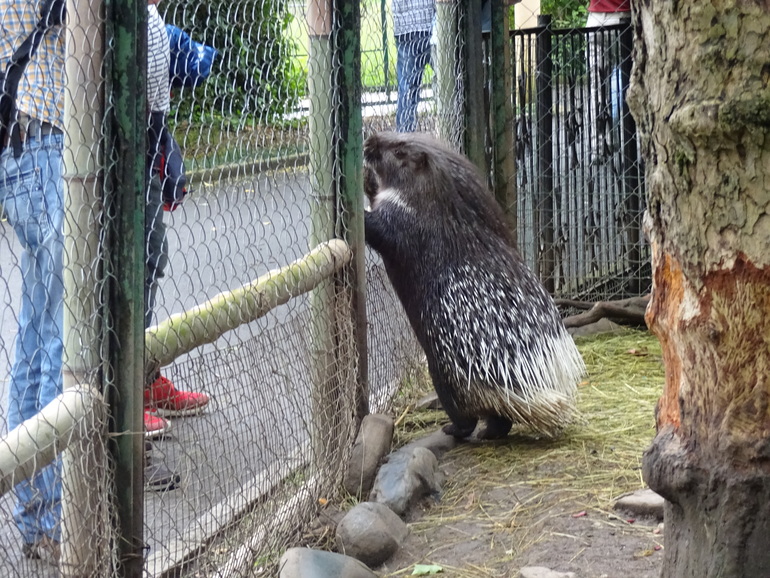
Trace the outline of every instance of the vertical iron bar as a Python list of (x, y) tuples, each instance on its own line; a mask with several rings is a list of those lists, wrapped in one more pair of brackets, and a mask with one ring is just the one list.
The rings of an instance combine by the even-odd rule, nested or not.
[(620, 34), (620, 66), (621, 74), (620, 89), (623, 95), (621, 108), (622, 118), (623, 177), (626, 200), (626, 210), (629, 216), (627, 220), (627, 229), (629, 249), (628, 256), (628, 261), (631, 267), (630, 274), (629, 294), (638, 295), (642, 289), (640, 276), (641, 256), (641, 209), (640, 166), (638, 158), (635, 121), (630, 113), (625, 96), (625, 91), (629, 84), (632, 66), (633, 33), (630, 21)]
[(553, 275), (554, 271), (553, 193), (553, 135), (552, 62), (551, 58), (552, 44), (551, 15), (539, 15), (537, 24), (544, 29), (537, 35), (536, 58), (537, 130), (538, 187), (539, 205), (537, 213), (539, 217), (539, 235), (536, 240), (540, 247), (539, 267), (537, 273), (548, 291), (553, 292), (555, 287)]
[(491, 0), (490, 72), (489, 72), (491, 89), (489, 97), (491, 101), (493, 157), (493, 185), (495, 197), (506, 215), (509, 229), (515, 244), (517, 233), (517, 202), (514, 129), (512, 99), (513, 94), (512, 90), (513, 68), (511, 57), (511, 38), (509, 30), (508, 5), (502, 0)]

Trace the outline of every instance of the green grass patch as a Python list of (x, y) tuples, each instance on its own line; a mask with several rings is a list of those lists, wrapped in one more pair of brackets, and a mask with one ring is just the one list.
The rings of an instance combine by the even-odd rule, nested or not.
[[(523, 432), (513, 433), (505, 443), (462, 444), (452, 453), (469, 462), (469, 471), (482, 466), (491, 474), (485, 477), (486, 483), (501, 483), (513, 471), (530, 478), (532, 484), (552, 488), (557, 487), (583, 491), (605, 505), (611, 496), (644, 486), (641, 476), (642, 453), (655, 436), (654, 410), (664, 384), (664, 371), (659, 341), (648, 332), (628, 330), (621, 333), (576, 340), (587, 367), (587, 376), (578, 389), (578, 420), (557, 440), (536, 439)], [(449, 422), (444, 411), (409, 411), (417, 398), (431, 390), (429, 377), (426, 371), (418, 376), (419, 386), (411, 385), (411, 399), (398, 398), (394, 415), (402, 417), (396, 432), (398, 446), (422, 436)]]
[[(396, 88), (396, 66), (397, 54), (393, 31), (392, 17), (390, 11), (390, 3), (383, 0), (363, 0), (360, 5), (361, 15), (361, 73), (363, 89), (381, 89), (386, 86)], [(304, 3), (293, 3), (291, 10), (293, 17), (287, 32), (298, 49), (293, 57), (298, 65), (307, 73), (308, 49), (308, 33), (305, 13), (306, 9)], [(424, 80), (427, 83), (431, 82), (433, 71), (428, 67)], [(383, 5), (386, 11), (383, 16)]]

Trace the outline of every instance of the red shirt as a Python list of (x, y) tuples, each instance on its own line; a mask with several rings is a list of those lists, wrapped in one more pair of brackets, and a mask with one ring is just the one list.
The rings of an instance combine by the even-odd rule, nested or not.
[(631, 0), (589, 0), (588, 12), (603, 12), (608, 13), (623, 12), (627, 12), (631, 10), (630, 4)]

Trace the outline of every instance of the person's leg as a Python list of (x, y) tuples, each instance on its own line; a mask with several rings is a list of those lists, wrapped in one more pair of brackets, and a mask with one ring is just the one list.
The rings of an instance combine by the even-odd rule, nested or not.
[(418, 123), (417, 119), (418, 115), (417, 111), (420, 100), (420, 95), (422, 88), (424, 73), (426, 67), (431, 61), (431, 57), (430, 32), (421, 32), (415, 40), (415, 76), (413, 80), (413, 94), (415, 115), (413, 131), (418, 129)]
[[(159, 176), (155, 175), (150, 179), (145, 216), (146, 254), (145, 299), (145, 327), (149, 327), (152, 322), (158, 287), (158, 281), (163, 275), (168, 262), (168, 243), (166, 235), (166, 227), (163, 221), (162, 185)], [(201, 413), (209, 401), (209, 397), (203, 393), (182, 391), (175, 388), (173, 383), (158, 373), (153, 382), (147, 385), (144, 394), (145, 410), (152, 413), (145, 415), (146, 430), (150, 421), (165, 417), (193, 415)]]
[(164, 217), (161, 182), (158, 175), (153, 175), (150, 179), (145, 210), (145, 247), (146, 257), (145, 280), (145, 327), (151, 327), (157, 293), (159, 279), (163, 277), (168, 261), (168, 242), (166, 236), (166, 227), (163, 220)]
[(396, 36), (397, 54), (397, 78), (398, 90), (396, 120), (396, 130), (399, 132), (404, 132), (409, 120), (411, 113), (407, 100), (409, 92), (409, 85), (408, 81), (411, 62), (409, 55), (409, 48), (408, 35)]
[[(23, 248), (21, 259), (22, 279), (22, 300), (14, 361), (11, 370), (9, 394), (8, 427), (13, 428), (36, 414), (61, 391), (63, 296), (63, 222), (62, 135), (29, 138), (21, 157), (14, 158), (11, 150), (4, 151), (1, 163), (3, 171), (0, 183), (0, 202)], [(34, 474), (31, 479), (18, 484), (15, 489), (18, 501), (14, 511), (14, 518), (26, 544), (32, 544), (47, 536), (55, 541), (59, 539), (60, 487), (60, 464), (58, 460)]]
[[(152, 174), (149, 179), (145, 209), (145, 260), (144, 312), (145, 328), (151, 326), (153, 317), (159, 278), (163, 276), (168, 260), (166, 229), (163, 219), (162, 185), (158, 174)], [(144, 422), (145, 436), (150, 437), (159, 437), (171, 430), (170, 423), (161, 417), (151, 414), (148, 407), (148, 396), (149, 387), (147, 383), (144, 391), (145, 405)]]
[(397, 37), (397, 64), (398, 96), (396, 120), (396, 127), (398, 132), (414, 132), (417, 128), (417, 108), (424, 69), (430, 58), (430, 32), (414, 33)]
[(611, 80), (613, 68), (610, 52), (615, 34), (601, 28), (613, 26), (626, 22), (630, 19), (630, 13), (626, 12), (612, 13), (589, 12), (586, 27), (599, 29), (594, 32), (589, 33), (586, 54), (589, 72), (588, 78), (589, 88), (587, 92), (586, 120), (583, 127), (587, 132), (586, 138), (589, 144), (590, 159), (595, 165), (604, 155), (606, 134), (612, 119), (611, 90)]

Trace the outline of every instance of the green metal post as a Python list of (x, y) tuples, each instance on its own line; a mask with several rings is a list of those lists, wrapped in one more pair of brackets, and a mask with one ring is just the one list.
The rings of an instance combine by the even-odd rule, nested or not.
[(495, 197), (505, 213), (508, 225), (515, 242), (517, 233), (517, 203), (515, 151), (513, 112), (513, 93), (512, 89), (513, 67), (511, 56), (511, 41), (509, 23), (509, 10), (504, 0), (491, 0), (490, 79), (491, 120), (493, 173), (492, 178)]
[(109, 447), (115, 466), (116, 512), (119, 537), (117, 545), (122, 575), (128, 577), (141, 577), (143, 569), (143, 461), (144, 443), (142, 418), (144, 375), (144, 229), (146, 141), (146, 3), (131, 0), (113, 0), (110, 20), (113, 50), (107, 68), (109, 90), (114, 104), (105, 123), (109, 149), (116, 161), (107, 175), (106, 190), (108, 213), (115, 216), (109, 238), (113, 245), (115, 257), (109, 263), (113, 280), (108, 293), (111, 330), (110, 361), (114, 370), (114, 387), (110, 388), (108, 398), (113, 419), (111, 426), (113, 444)]
[(340, 276), (342, 295), (349, 294), (351, 310), (354, 320), (354, 328), (357, 363), (357, 379), (356, 414), (359, 421), (368, 413), (368, 381), (365, 265), (364, 209), (362, 171), (363, 160), (360, 51), (360, 3), (343, 0), (334, 0), (337, 28), (335, 32), (335, 49), (341, 66), (336, 72), (335, 90), (339, 93), (338, 106), (337, 146), (336, 155), (342, 170), (337, 179), (337, 193), (339, 201), (337, 209), (339, 228), (338, 235), (345, 239), (353, 252), (353, 260), (350, 266), (344, 269)]
[(363, 235), (363, 204), (360, 172), (362, 128), (360, 105), (360, 14), (358, 4), (333, 0), (310, 0), (307, 15), (310, 33), (309, 75), (310, 117), (310, 172), (312, 191), (312, 223), (311, 242), (314, 246), (335, 237), (342, 237), (350, 244), (354, 254), (352, 263), (341, 272), (317, 287), (312, 296), (312, 322), (313, 388), (312, 393), (313, 429), (311, 433), (314, 461), (319, 472), (328, 472), (326, 465), (335, 459), (334, 452), (345, 451), (341, 437), (345, 424), (339, 418), (346, 402), (346, 388), (356, 387), (354, 414), (360, 419), (368, 408), (368, 390), (366, 383), (366, 334)]
[(484, 148), (486, 123), (485, 117), (483, 59), (481, 21), (481, 2), (477, 0), (462, 0), (461, 36), (464, 42), (463, 51), (464, 72), (463, 76), (464, 98), (464, 146), (466, 155), (481, 171), (484, 176), (489, 174)]

